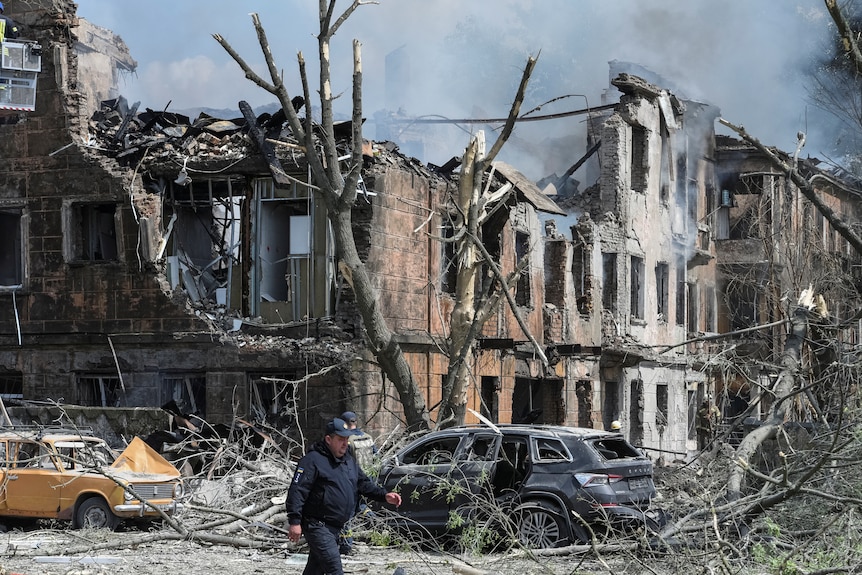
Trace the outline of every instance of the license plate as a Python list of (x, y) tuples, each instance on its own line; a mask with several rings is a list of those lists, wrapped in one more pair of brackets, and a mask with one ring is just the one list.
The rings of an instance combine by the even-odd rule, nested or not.
[(647, 488), (649, 485), (649, 479), (645, 477), (640, 477), (638, 478), (632, 478), (628, 480), (629, 484), (629, 488), (632, 490), (638, 490)]

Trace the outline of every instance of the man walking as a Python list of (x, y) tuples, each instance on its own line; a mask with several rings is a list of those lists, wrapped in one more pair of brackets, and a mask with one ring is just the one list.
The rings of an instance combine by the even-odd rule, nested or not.
[(289, 490), (286, 503), (289, 526), (289, 539), (295, 543), (303, 534), (309, 546), (309, 557), (302, 575), (343, 575), (338, 538), (343, 526), (354, 514), (357, 500), (360, 495), (379, 501), (385, 501), (397, 507), (401, 504), (400, 494), (387, 491), (370, 479), (359, 467), (348, 451), (349, 438), (357, 433), (342, 418), (335, 418), (327, 423), (324, 438), (316, 443), (299, 461)]

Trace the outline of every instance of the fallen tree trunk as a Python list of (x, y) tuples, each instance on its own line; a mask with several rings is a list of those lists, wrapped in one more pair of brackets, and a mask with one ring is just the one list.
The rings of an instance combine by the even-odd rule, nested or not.
[[(765, 441), (775, 438), (779, 430), (786, 420), (789, 401), (795, 391), (803, 386), (798, 385), (800, 360), (808, 329), (808, 322), (814, 307), (815, 295), (808, 289), (801, 294), (790, 323), (790, 330), (786, 340), (780, 363), (781, 371), (771, 395), (776, 398), (772, 406), (769, 418), (760, 426), (746, 435), (737, 448), (734, 459), (738, 462), (748, 462)], [(741, 498), (747, 465), (738, 465), (731, 470), (726, 493), (727, 499), (732, 501)]]

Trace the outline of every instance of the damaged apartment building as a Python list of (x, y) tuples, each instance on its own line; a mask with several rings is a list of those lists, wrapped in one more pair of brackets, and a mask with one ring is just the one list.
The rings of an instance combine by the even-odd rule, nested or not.
[[(810, 287), (823, 297), (829, 313), (825, 323), (836, 327), (830, 336), (835, 339), (813, 355), (833, 354), (841, 363), (857, 364), (856, 352), (862, 327), (856, 318), (860, 305), (860, 278), (862, 274), (862, 257), (790, 178), (787, 169), (779, 169), (764, 151), (735, 138), (718, 136), (716, 142), (717, 177), (722, 197), (715, 214), (714, 236), (718, 247), (718, 281), (725, 311), (718, 319), (721, 333), (743, 332), (726, 345), (720, 378), (725, 419), (766, 414), (772, 399), (763, 391), (773, 388), (787, 330), (779, 321), (789, 316), (800, 292)], [(817, 159), (799, 159), (779, 150), (766, 149), (787, 167), (793, 166), (810, 185), (821, 203), (852, 229), (857, 229), (862, 213), (862, 193), (859, 181), (840, 169), (823, 165)], [(840, 385), (823, 391), (822, 386), (812, 386), (813, 392), (794, 403), (794, 419), (807, 422), (832, 417), (841, 411)], [(819, 371), (816, 366), (804, 373), (809, 383), (813, 383)], [(821, 345), (812, 333), (815, 350)], [(752, 331), (755, 326), (768, 327)]]
[(693, 445), (696, 405), (714, 389), (715, 382), (706, 362), (711, 346), (704, 344), (682, 344), (695, 336), (717, 332), (718, 302), (715, 249), (710, 224), (718, 199), (714, 170), (714, 121), (719, 112), (712, 106), (686, 101), (636, 75), (612, 73), (612, 84), (621, 94), (619, 102), (608, 111), (591, 113), (589, 155), (596, 174), (594, 186), (557, 202), (578, 219), (569, 231), (552, 229), (546, 240), (547, 343), (555, 345), (560, 360), (557, 369), (564, 382), (573, 425), (609, 428), (612, 421), (621, 421), (623, 433), (634, 443), (650, 449), (650, 455), (685, 454)]
[[(116, 91), (115, 74), (136, 66), (122, 43), (108, 32), (77, 21), (72, 2), (42, 1), (7, 7), (42, 51), (34, 111), (5, 110), (0, 131), (0, 215), (4, 240), (0, 288), (0, 393), (19, 421), (36, 420), (35, 407), (47, 403), (84, 406), (107, 413), (132, 408), (156, 408), (170, 402), (213, 423), (228, 423), (238, 417), (288, 428), (319, 429), (324, 420), (348, 408), (358, 413), (371, 431), (391, 431), (403, 422), (397, 393), (367, 348), (352, 289), (340, 272), (324, 208), (314, 189), (304, 155), (284, 123), (283, 111), (257, 115), (243, 104), (237, 118), (191, 117), (128, 103)], [(528, 422), (605, 428), (618, 419), (626, 436), (653, 455), (684, 454), (694, 447), (696, 406), (711, 395), (729, 416), (728, 393), (747, 399), (751, 391), (713, 359), (727, 344), (696, 339), (770, 317), (762, 296), (746, 316), (747, 290), (779, 292), (768, 281), (769, 266), (760, 266), (754, 284), (730, 278), (755, 255), (739, 243), (759, 227), (740, 223), (765, 196), (751, 201), (751, 190), (791, 193), (781, 179), (724, 141), (716, 148), (715, 107), (681, 98), (652, 81), (617, 70), (611, 74), (620, 102), (589, 114), (590, 146), (584, 160), (596, 177), (582, 193), (549, 197), (511, 166), (497, 162), (486, 184), (497, 193), (483, 240), (506, 274), (520, 263), (526, 270), (512, 290), (520, 318), (549, 360), (545, 366), (512, 311), (504, 307), (484, 327), (474, 355), (467, 406), (496, 422)], [(438, 405), (449, 362), (443, 346), (454, 301), (452, 244), (437, 239), (451, 234), (444, 217), (457, 177), (457, 160), (437, 169), (405, 156), (391, 142), (365, 142), (362, 185), (352, 212), (357, 246), (378, 291), (380, 309), (399, 341), (428, 407)], [(571, 229), (560, 229), (547, 218), (576, 216)], [(336, 125), (336, 137), (348, 143), (352, 126)], [(795, 277), (785, 268), (782, 283)]]
[[(93, 407), (102, 411), (176, 404), (177, 409), (219, 424), (240, 417), (289, 429), (301, 425), (312, 430), (347, 408), (359, 413), (371, 430), (391, 430), (401, 422), (397, 395), (366, 347), (352, 289), (340, 274), (324, 208), (314, 193), (306, 160), (284, 124), (283, 112), (256, 115), (242, 103), (240, 118), (189, 117), (128, 104), (114, 89), (116, 69), (133, 69), (134, 61), (108, 31), (79, 25), (72, 2), (42, 2), (11, 6), (11, 13), (44, 48), (34, 112), (5, 112), (0, 169), (5, 242), (0, 299), (0, 350), (4, 402), (21, 422), (39, 419), (34, 408), (47, 403)], [(429, 406), (437, 403), (449, 361), (439, 348), (453, 300), (445, 275), (451, 256), (434, 234), (444, 227), (439, 207), (445, 205), (454, 183), (387, 144), (366, 142), (362, 190), (352, 211), (357, 245), (380, 293), (380, 307), (400, 342)], [(528, 328), (541, 339), (543, 332), (543, 247), (538, 212), (564, 213), (513, 168), (499, 163), (488, 185), (507, 189), (493, 204), (495, 248), (505, 273), (526, 257), (530, 262), (518, 285), (516, 300)], [(545, 378), (511, 312), (503, 310), (486, 326), (474, 373), (496, 418), (507, 422)], [(337, 137), (349, 142), (350, 124), (336, 126)], [(105, 46), (113, 46), (112, 66), (104, 65)], [(93, 74), (105, 67), (101, 83)], [(87, 83), (78, 78), (87, 69)]]

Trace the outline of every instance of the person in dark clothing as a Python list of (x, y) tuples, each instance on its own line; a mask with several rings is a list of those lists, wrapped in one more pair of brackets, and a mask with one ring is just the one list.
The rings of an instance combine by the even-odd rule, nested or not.
[(302, 575), (343, 575), (338, 538), (343, 526), (354, 514), (359, 495), (378, 501), (384, 501), (397, 507), (402, 503), (398, 493), (389, 492), (369, 478), (360, 468), (348, 452), (348, 439), (357, 433), (343, 419), (335, 418), (327, 423), (325, 435), (321, 441), (316, 442), (298, 463), (288, 492), (286, 504), (289, 527), (289, 539), (295, 543), (303, 534), (309, 546), (309, 556)]
[(1, 1), (0, 4), (0, 30), (2, 30), (2, 36), (0, 40), (11, 39), (15, 39), (19, 37), (18, 25), (10, 18), (4, 14), (4, 7)]
[[(377, 451), (373, 438), (359, 428), (356, 413), (347, 411), (341, 414), (340, 418), (346, 422), (349, 428), (358, 432), (348, 438), (348, 453), (352, 456), (363, 471), (370, 469)], [(351, 522), (348, 522), (343, 529), (339, 539), (340, 554), (345, 555), (353, 555), (353, 538), (351, 534)], [(358, 497), (355, 515), (367, 510), (367, 506)]]

